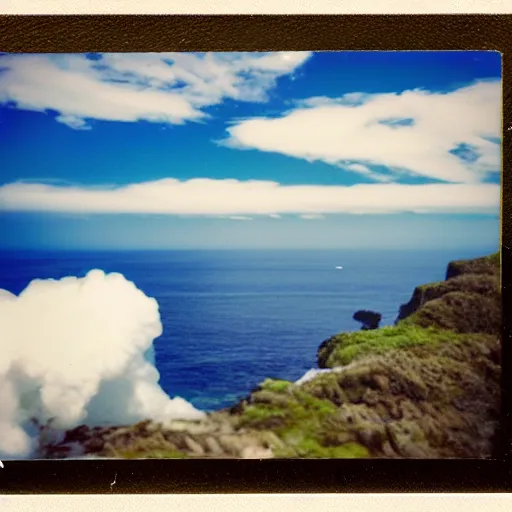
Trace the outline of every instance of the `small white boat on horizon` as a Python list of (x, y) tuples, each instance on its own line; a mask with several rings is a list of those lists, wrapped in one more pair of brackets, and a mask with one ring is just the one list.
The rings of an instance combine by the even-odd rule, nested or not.
[(342, 266), (336, 266), (335, 269), (340, 270), (344, 269), (343, 268)]

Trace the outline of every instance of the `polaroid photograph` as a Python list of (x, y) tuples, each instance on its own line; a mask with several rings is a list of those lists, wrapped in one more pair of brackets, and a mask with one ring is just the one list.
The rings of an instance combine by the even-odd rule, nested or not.
[(3, 172), (0, 199), (3, 233), (0, 270), (2, 350), (1, 458), (242, 458), (491, 457), (500, 416), (500, 338), (501, 316), (499, 239), (501, 120), (501, 55), (493, 51), (427, 52), (322, 52), (5, 54), (0, 57), (0, 87)]
[[(493, 472), (480, 469), (504, 460), (507, 447), (503, 330), (502, 263), (507, 258), (506, 225), (501, 220), (505, 189), (503, 162), (506, 157), (504, 54), (500, 45), (409, 44), (414, 30), (400, 43), (313, 44), (323, 23), (329, 41), (340, 18), (256, 17), (244, 26), (242, 17), (222, 18), (120, 18), (119, 33), (112, 18), (56, 17), (48, 25), (55, 37), (43, 40), (37, 29), (33, 45), (8, 35), (0, 61), (0, 461), (19, 472), (28, 467), (49, 479), (47, 468), (95, 468), (107, 492), (118, 484), (148, 485), (132, 471), (172, 478), (173, 485), (203, 491), (204, 480), (222, 478), (240, 486), (286, 467), (292, 486), (315, 485), (327, 471), (326, 490), (336, 489), (336, 467), (359, 485), (368, 465), (396, 464), (388, 479), (414, 478), (407, 464), (425, 462), (431, 477), (440, 479), (435, 463), (463, 460), (486, 480)], [(252, 35), (267, 25), (270, 34), (285, 26), (298, 37), (308, 22), (316, 35), (295, 45), (263, 38), (261, 48), (251, 48)], [(153, 34), (170, 33), (170, 42), (126, 44), (122, 30), (147, 34), (153, 21)], [(205, 31), (207, 21), (227, 28), (223, 37)], [(373, 26), (387, 29), (391, 40), (390, 19), (374, 18)], [(367, 17), (343, 17), (355, 30)], [(75, 37), (66, 43), (61, 28), (67, 22)], [(442, 17), (435, 17), (439, 33), (447, 31)], [(24, 18), (33, 29), (42, 18)], [(457, 482), (457, 473), (446, 471), (446, 478)], [(408, 17), (418, 28), (427, 21)], [(457, 26), (472, 25), (459, 16)]]

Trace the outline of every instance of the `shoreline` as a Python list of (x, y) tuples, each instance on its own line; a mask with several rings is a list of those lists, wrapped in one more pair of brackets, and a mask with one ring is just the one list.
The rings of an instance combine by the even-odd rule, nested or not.
[(323, 342), (317, 351), (320, 371), (303, 383), (267, 379), (234, 406), (208, 413), (204, 421), (192, 422), (176, 420), (164, 425), (147, 420), (131, 426), (100, 428), (78, 427), (66, 433), (67, 440), (45, 448), (44, 457), (62, 456), (70, 442), (80, 444), (86, 453), (118, 458), (353, 458), (436, 458), (455, 457), (486, 458), (492, 456), (499, 423), (500, 361), (501, 344), (498, 319), (501, 314), (500, 266), (499, 253), (482, 258), (448, 263), (446, 280), (416, 287), (406, 315), (400, 313), (394, 325), (371, 330), (337, 334)]

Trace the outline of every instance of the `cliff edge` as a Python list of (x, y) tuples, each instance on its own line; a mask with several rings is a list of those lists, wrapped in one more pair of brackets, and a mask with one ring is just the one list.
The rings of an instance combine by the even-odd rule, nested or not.
[(69, 432), (59, 443), (49, 444), (41, 443), (41, 457), (67, 456), (78, 448), (81, 453), (112, 457), (209, 457), (256, 458), (278, 457), (381, 458), (433, 458), (456, 457), (486, 458), (493, 456), (500, 422), (501, 320), (500, 260), (496, 254), (485, 258), (452, 262), (448, 266), (445, 281), (416, 287), (410, 301), (402, 306), (395, 325), (377, 329), (338, 334), (323, 342), (318, 349), (318, 364), (322, 371), (300, 384), (279, 380), (266, 380), (246, 398), (230, 409), (213, 413), (203, 422), (174, 422), (164, 425), (146, 422), (133, 426), (97, 428), (80, 427)]

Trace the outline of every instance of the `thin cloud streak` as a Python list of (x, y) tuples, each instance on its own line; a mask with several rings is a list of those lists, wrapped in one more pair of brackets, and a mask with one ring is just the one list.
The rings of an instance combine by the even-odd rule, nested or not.
[(89, 214), (97, 213), (110, 214), (130, 213), (135, 214), (193, 215), (244, 217), (252, 215), (274, 216), (284, 214), (296, 214), (310, 216), (343, 213), (362, 214), (414, 212), (419, 213), (498, 213), (500, 204), (500, 187), (496, 184), (441, 184), (407, 185), (390, 183), (360, 184), (351, 186), (285, 185), (269, 181), (240, 181), (233, 179), (218, 180), (205, 178), (182, 181), (169, 178), (160, 180), (131, 184), (114, 188), (59, 186), (49, 184), (17, 183), (6, 184), (0, 187), (0, 211), (58, 212)]

